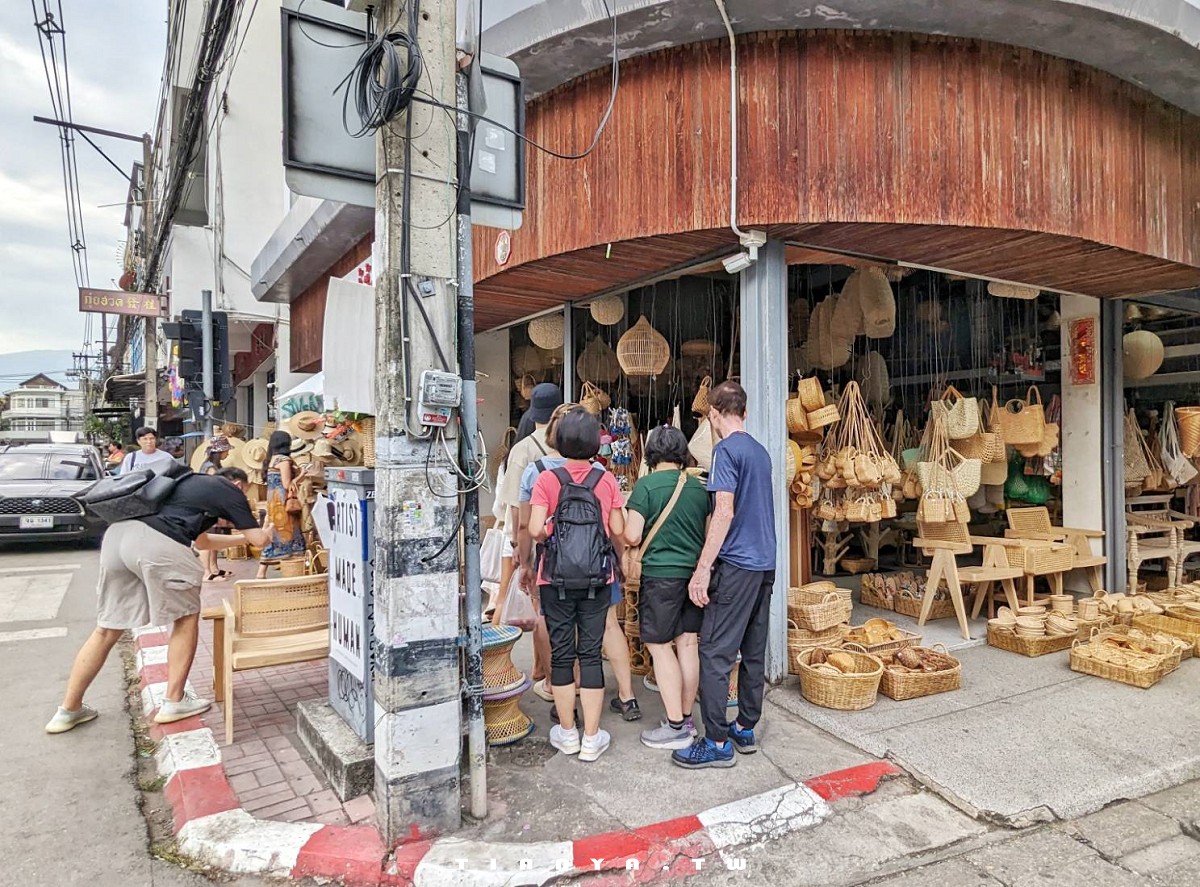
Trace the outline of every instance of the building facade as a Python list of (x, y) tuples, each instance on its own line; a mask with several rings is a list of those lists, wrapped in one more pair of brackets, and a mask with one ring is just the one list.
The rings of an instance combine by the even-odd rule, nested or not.
[(47, 442), (51, 440), (51, 432), (82, 433), (84, 426), (84, 393), (77, 389), (69, 389), (42, 373), (23, 382), (16, 388), (3, 392), (7, 407), (0, 414), (0, 437), (12, 442)]

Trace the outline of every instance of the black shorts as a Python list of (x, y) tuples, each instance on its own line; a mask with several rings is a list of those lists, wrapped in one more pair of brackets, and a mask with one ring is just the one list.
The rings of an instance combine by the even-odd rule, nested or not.
[(656, 644), (670, 643), (683, 633), (699, 633), (703, 620), (703, 611), (692, 602), (688, 592), (689, 578), (657, 578), (642, 576), (639, 609), (639, 624), (640, 636), (643, 643)]

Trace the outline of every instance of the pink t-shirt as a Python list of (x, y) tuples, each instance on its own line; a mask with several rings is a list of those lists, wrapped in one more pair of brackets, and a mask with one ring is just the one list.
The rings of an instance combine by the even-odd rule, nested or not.
[[(624, 500), (615, 477), (610, 473), (605, 471), (594, 491), (599, 502), (604, 521), (606, 532), (612, 535), (609, 523), (613, 509), (624, 509)], [(546, 470), (539, 475), (534, 485), (531, 501), (531, 506), (543, 506), (547, 509), (548, 520), (552, 517), (558, 503), (561, 490), (560, 481), (553, 471)], [(564, 467), (575, 482), (582, 483), (594, 466), (589, 463), (580, 463), (568, 462)], [(542, 571), (542, 564), (539, 560), (537, 584), (547, 584)]]

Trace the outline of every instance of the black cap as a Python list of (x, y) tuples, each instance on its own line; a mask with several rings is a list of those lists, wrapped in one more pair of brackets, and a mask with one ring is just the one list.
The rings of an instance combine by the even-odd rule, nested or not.
[(534, 387), (530, 397), (531, 402), (530, 411), (531, 417), (535, 423), (543, 424), (548, 422), (554, 410), (564, 402), (563, 394), (559, 386), (552, 383), (540, 383)]

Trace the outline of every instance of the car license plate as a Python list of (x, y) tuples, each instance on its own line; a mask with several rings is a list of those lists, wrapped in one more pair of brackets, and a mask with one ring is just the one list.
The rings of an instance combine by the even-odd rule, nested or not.
[(54, 520), (53, 516), (21, 516), (19, 522), (19, 529), (49, 529), (54, 527)]

